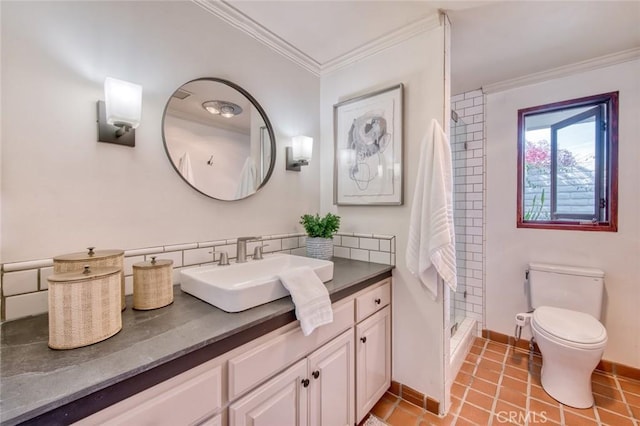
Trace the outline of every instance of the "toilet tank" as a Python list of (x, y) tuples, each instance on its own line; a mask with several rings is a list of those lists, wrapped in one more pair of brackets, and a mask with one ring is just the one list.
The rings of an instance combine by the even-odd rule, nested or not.
[(552, 306), (587, 313), (599, 320), (601, 316), (604, 286), (604, 272), (597, 269), (547, 264), (536, 263), (530, 263), (528, 271), (529, 295), (531, 308), (535, 309), (540, 306)]

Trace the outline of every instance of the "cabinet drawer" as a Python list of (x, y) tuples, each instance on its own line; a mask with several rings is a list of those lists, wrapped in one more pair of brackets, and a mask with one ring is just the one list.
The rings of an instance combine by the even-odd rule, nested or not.
[(229, 383), (229, 401), (234, 399), (276, 373), (282, 370), (332, 338), (353, 325), (354, 311), (353, 300), (343, 303), (339, 302), (333, 306), (334, 319), (332, 323), (319, 327), (310, 335), (305, 337), (299, 327), (234, 358), (230, 359), (228, 363)]
[(359, 322), (366, 318), (383, 307), (389, 304), (391, 300), (391, 296), (390, 279), (386, 279), (381, 286), (375, 288), (361, 295), (356, 298), (356, 322)]
[(77, 425), (182, 425), (193, 424), (211, 415), (222, 407), (222, 367), (218, 365), (212, 368), (205, 363), (112, 406), (81, 420)]

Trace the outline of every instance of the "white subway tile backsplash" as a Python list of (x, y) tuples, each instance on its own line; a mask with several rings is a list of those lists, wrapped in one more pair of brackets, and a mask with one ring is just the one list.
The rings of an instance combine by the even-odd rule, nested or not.
[(39, 276), (40, 281), (39, 290), (47, 290), (48, 288), (48, 278), (54, 273), (53, 271), (53, 267), (46, 267), (40, 269), (40, 278)]
[(34, 260), (30, 261), (18, 262), (6, 263), (2, 265), (3, 272), (8, 272), (24, 270), (33, 269), (44, 267), (53, 266), (53, 259), (41, 259), (39, 260)]
[(359, 249), (352, 248), (354, 249), (351, 249), (351, 259), (365, 261), (369, 261), (369, 251), (365, 250)]
[(282, 240), (282, 249), (286, 249), (288, 250), (296, 248), (298, 248), (298, 238), (296, 237), (288, 237), (283, 239)]
[[(214, 257), (213, 254), (213, 248), (206, 247), (208, 248), (199, 248), (194, 249), (184, 250), (183, 259), (185, 266), (213, 262)], [(230, 255), (228, 257), (236, 257)], [(219, 247), (225, 247), (224, 245)]]
[(123, 267), (125, 276), (133, 274), (132, 265), (135, 263), (146, 261), (144, 256), (133, 256), (131, 257), (125, 257)]
[(387, 264), (391, 264), (391, 255), (389, 252), (371, 251), (369, 253), (369, 261), (374, 263)]
[(346, 247), (336, 246), (334, 246), (334, 256), (337, 257), (346, 258), (350, 258), (350, 249)]
[(5, 273), (2, 278), (2, 292), (4, 296), (14, 295), (38, 291), (38, 269), (31, 269), (29, 270), (24, 270)]
[(5, 307), (5, 319), (10, 320), (22, 317), (40, 314), (48, 311), (48, 290), (7, 297), (4, 299)]
[(153, 247), (143, 248), (139, 249), (125, 250), (124, 254), (125, 258), (128, 257), (156, 253), (164, 251), (164, 247), (160, 246), (158, 247)]
[(164, 251), (172, 251), (185, 250), (194, 249), (198, 248), (198, 243), (188, 243), (184, 244), (180, 244), (170, 245), (164, 246)]
[[(47, 308), (48, 284), (45, 278), (52, 273), (52, 259), (29, 261), (2, 265), (4, 272), (2, 287), (4, 292), (5, 312), (5, 320), (13, 319), (45, 312)], [(152, 255), (159, 259), (168, 259), (173, 261), (173, 284), (180, 284), (180, 271), (186, 267), (212, 263), (219, 258), (221, 252), (227, 252), (230, 258), (237, 257), (237, 239), (219, 240), (125, 250), (124, 270), (125, 274), (125, 295), (133, 294), (133, 265), (138, 262), (149, 261)], [(395, 265), (395, 237), (391, 235), (363, 233), (340, 233), (334, 237), (334, 256), (385, 264)], [(264, 252), (284, 252), (302, 256), (306, 255), (306, 236), (300, 233), (265, 236), (262, 241), (247, 242), (247, 255), (252, 256), (254, 247), (265, 244)]]
[(354, 248), (358, 248), (359, 246), (359, 238), (355, 237), (342, 236), (342, 245), (346, 247)]

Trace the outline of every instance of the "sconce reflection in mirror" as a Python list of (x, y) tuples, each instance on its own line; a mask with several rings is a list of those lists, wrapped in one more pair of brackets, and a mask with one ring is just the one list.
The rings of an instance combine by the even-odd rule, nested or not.
[(98, 101), (97, 105), (98, 113), (98, 141), (101, 142), (113, 143), (133, 147), (135, 146), (135, 129), (140, 125), (141, 114), (142, 86), (110, 77), (106, 77), (104, 85), (105, 95), (105, 101)]
[(312, 137), (302, 136), (297, 136), (292, 139), (292, 147), (286, 147), (286, 170), (297, 171), (301, 171), (301, 166), (307, 166), (312, 157), (313, 141)]

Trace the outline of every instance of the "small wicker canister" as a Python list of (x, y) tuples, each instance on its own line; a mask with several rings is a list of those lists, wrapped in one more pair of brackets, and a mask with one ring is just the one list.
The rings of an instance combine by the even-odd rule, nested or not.
[(155, 257), (151, 257), (151, 261), (137, 263), (133, 265), (133, 308), (137, 310), (148, 310), (160, 308), (168, 305), (173, 302), (173, 283), (172, 260), (156, 260)]
[(116, 267), (91, 268), (88, 264), (82, 271), (55, 273), (48, 278), (49, 286), (48, 292), (49, 304), (49, 346), (53, 349), (71, 349), (89, 345), (106, 339), (116, 334), (122, 327), (122, 317), (120, 305), (120, 269)]
[(92, 268), (112, 266), (120, 268), (121, 287), (121, 293), (120, 297), (121, 303), (121, 310), (124, 310), (126, 306), (125, 301), (125, 294), (124, 260), (124, 251), (119, 249), (103, 250), (94, 251), (94, 247), (88, 247), (88, 252), (81, 252), (68, 254), (57, 256), (53, 258), (54, 264), (54, 273), (58, 273), (78, 271), (82, 271), (84, 266), (88, 265)]

